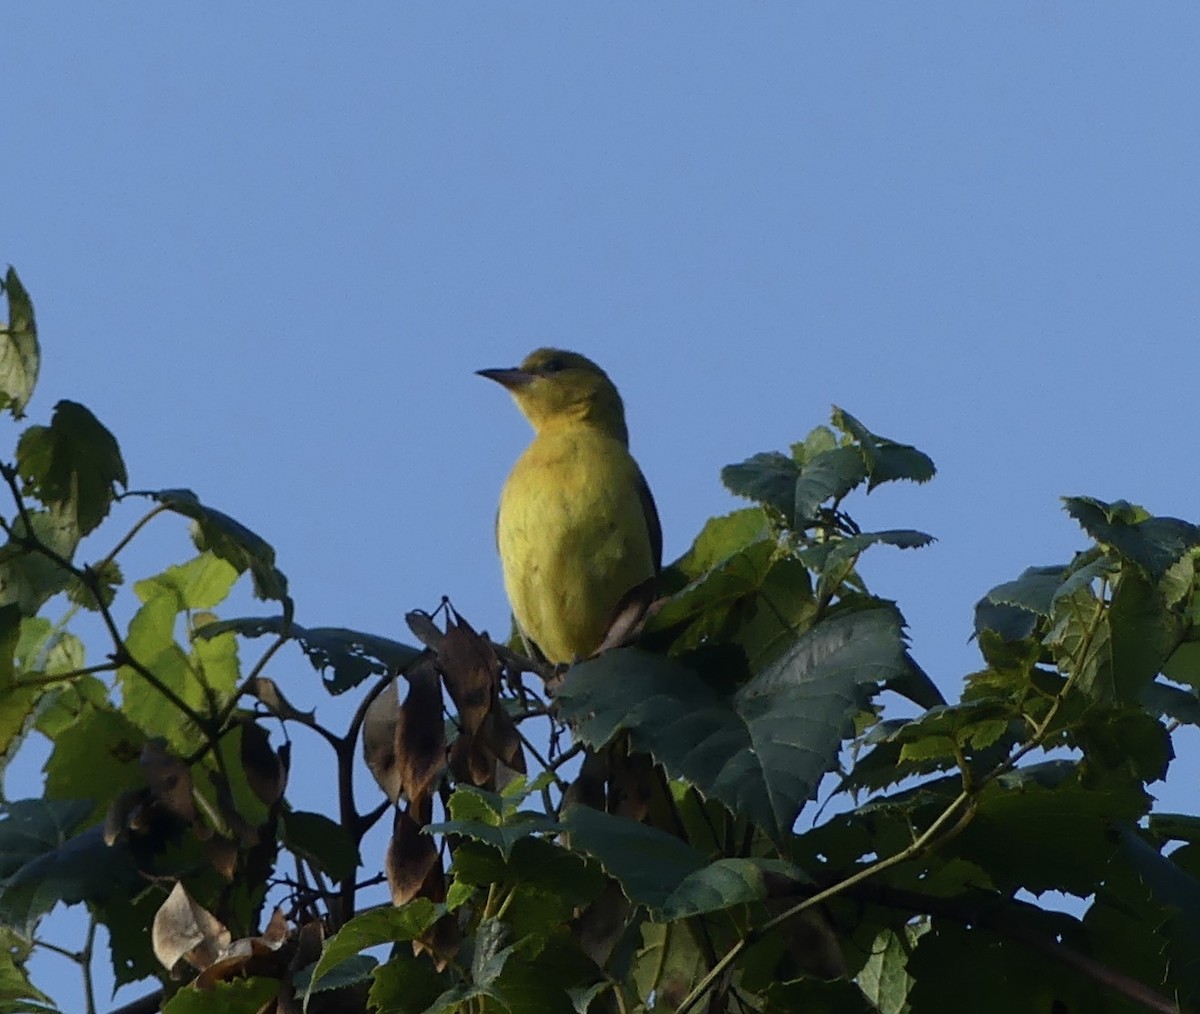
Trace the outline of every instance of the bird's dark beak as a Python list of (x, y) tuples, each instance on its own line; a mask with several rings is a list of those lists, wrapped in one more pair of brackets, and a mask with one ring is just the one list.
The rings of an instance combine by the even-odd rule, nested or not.
[(515, 368), (501, 368), (499, 369), (485, 369), (476, 371), (478, 375), (493, 380), (511, 391), (519, 389), (531, 382), (534, 378), (534, 374)]

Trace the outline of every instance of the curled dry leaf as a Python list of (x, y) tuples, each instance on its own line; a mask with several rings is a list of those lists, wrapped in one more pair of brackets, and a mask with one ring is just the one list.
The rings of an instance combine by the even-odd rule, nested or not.
[(180, 962), (186, 961), (198, 970), (203, 970), (215, 962), (231, 943), (231, 934), (219, 920), (191, 898), (180, 882), (176, 884), (171, 893), (155, 915), (152, 928), (152, 945), (156, 958), (176, 977)]
[(403, 781), (396, 760), (396, 743), (400, 712), (397, 678), (393, 677), (383, 691), (370, 703), (365, 714), (362, 729), (362, 744), (364, 761), (384, 793), (393, 803), (397, 802), (403, 789)]
[(431, 660), (424, 660), (408, 674), (408, 694), (400, 707), (396, 733), (395, 755), (404, 792), (411, 801), (427, 798), (441, 777), (446, 765), (446, 751), (441, 682), (438, 671)]
[(478, 732), (491, 708), (499, 686), (500, 666), (490, 642), (479, 636), (461, 617), (449, 623), (446, 633), (436, 649), (439, 663), (443, 673), (447, 690), (457, 709), (461, 731), (472, 737)]
[[(432, 837), (422, 833), (421, 828), (428, 823), (429, 813), (418, 813), (419, 820), (408, 812), (413, 809), (411, 803), (408, 808), (397, 812), (393, 835), (388, 847), (385, 862), (385, 869), (394, 905), (400, 906), (417, 897), (427, 897), (435, 901), (443, 900), (444, 888), (436, 845)], [(440, 896), (436, 896), (439, 883), (441, 887)], [(429, 809), (427, 804), (419, 809)]]
[(413, 610), (405, 615), (406, 623), (413, 634), (423, 645), (436, 651), (444, 635), (437, 627), (431, 615), (421, 610)]
[(282, 760), (271, 747), (269, 735), (263, 728), (253, 721), (245, 720), (242, 724), (240, 749), (241, 761), (248, 783), (256, 795), (265, 805), (270, 806), (282, 798), (286, 786), (287, 772)]
[(214, 835), (203, 843), (204, 851), (213, 867), (226, 881), (232, 881), (237, 871), (238, 857), (238, 849), (235, 843), (220, 835)]
[(105, 844), (112, 847), (117, 841), (126, 839), (128, 830), (135, 830), (141, 823), (141, 811), (150, 801), (152, 797), (148, 789), (141, 788), (123, 791), (112, 801), (106, 813), (103, 831)]
[(193, 795), (193, 782), (189, 768), (182, 760), (170, 754), (161, 740), (151, 740), (146, 743), (140, 756), (139, 763), (146, 777), (151, 793), (166, 810), (193, 826), (197, 837), (203, 840), (211, 834), (210, 829), (199, 820)]
[[(248, 974), (265, 974), (280, 978), (285, 970), (281, 963), (282, 957), (266, 961), (254, 959), (271, 959), (290, 938), (286, 917), (277, 906), (266, 929), (259, 935), (233, 941), (211, 965), (201, 971), (195, 982), (196, 989), (210, 989), (218, 982), (246, 970)], [(246, 968), (251, 961), (255, 961), (254, 967)]]

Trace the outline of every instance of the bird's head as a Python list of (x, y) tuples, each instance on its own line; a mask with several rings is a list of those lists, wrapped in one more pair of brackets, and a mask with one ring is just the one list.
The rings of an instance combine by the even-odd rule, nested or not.
[(624, 443), (628, 442), (622, 401), (613, 383), (599, 366), (580, 354), (552, 348), (542, 348), (533, 352), (516, 368), (479, 370), (478, 374), (500, 383), (512, 394), (519, 408), (537, 431), (554, 422), (584, 421), (596, 426)]

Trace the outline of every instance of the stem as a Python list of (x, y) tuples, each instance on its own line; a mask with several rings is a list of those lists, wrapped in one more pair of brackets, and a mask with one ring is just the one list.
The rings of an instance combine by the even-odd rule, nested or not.
[(102, 560), (96, 569), (102, 569), (114, 561), (117, 556), (132, 540), (148, 522), (158, 515), (165, 512), (169, 509), (165, 504), (158, 504), (135, 523), (129, 531)]
[(92, 974), (92, 959), (97, 928), (97, 920), (93, 915), (90, 919), (84, 946), (79, 956), (83, 979), (86, 1007), (86, 1014), (96, 1014), (95, 992)]
[(13, 683), (13, 687), (33, 687), (68, 681), (84, 676), (109, 671), (114, 671), (118, 668), (112, 661), (92, 666), (63, 672), (16, 679)]
[(104, 600), (96, 571), (87, 566), (81, 568), (38, 539), (34, 533), (32, 519), (16, 481), (16, 472), (11, 465), (0, 465), (0, 473), (14, 497), (25, 531), (21, 536), (10, 530), (10, 538), (27, 550), (40, 553), (61, 569), (74, 576), (92, 596), (114, 646), (114, 653), (110, 656), (114, 665), (131, 667), (189, 720), (207, 734), (209, 730), (205, 718), (194, 709), (144, 665), (131, 655), (120, 633), (110, 609)]
[(971, 794), (963, 790), (921, 835), (903, 850), (858, 871), (839, 882), (815, 894), (752, 930), (733, 945), (692, 990), (677, 1009), (677, 1014), (685, 1014), (694, 1009), (711, 987), (731, 966), (741, 952), (764, 934), (804, 911), (890, 868), (911, 858), (921, 852), (971, 798)]

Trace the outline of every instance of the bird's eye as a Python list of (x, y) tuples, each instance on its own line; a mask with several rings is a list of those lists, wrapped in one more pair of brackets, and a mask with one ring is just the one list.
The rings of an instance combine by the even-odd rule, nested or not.
[(567, 368), (564, 360), (558, 357), (554, 357), (546, 361), (542, 368), (542, 372), (547, 373), (555, 373), (560, 372)]

